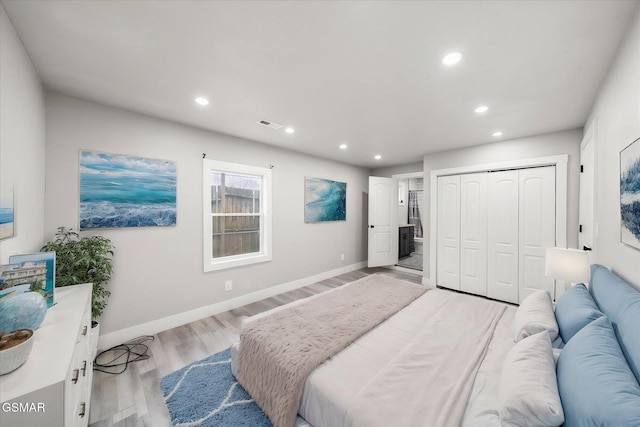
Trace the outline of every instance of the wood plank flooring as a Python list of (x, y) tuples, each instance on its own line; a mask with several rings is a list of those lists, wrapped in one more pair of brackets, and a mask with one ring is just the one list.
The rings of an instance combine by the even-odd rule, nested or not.
[(89, 423), (90, 427), (126, 427), (133, 426), (170, 427), (171, 425), (160, 387), (160, 378), (186, 365), (227, 348), (239, 339), (239, 328), (241, 320), (244, 316), (251, 316), (287, 303), (335, 288), (374, 273), (379, 273), (421, 284), (421, 276), (388, 269), (372, 268), (365, 268), (318, 282), (307, 286), (188, 324), (156, 334), (153, 341), (146, 342), (151, 356), (148, 360), (131, 363), (125, 372), (117, 375), (94, 371), (93, 384)]

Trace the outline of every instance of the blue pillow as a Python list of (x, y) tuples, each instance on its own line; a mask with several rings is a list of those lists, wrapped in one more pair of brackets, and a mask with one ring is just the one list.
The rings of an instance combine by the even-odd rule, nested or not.
[(572, 287), (561, 296), (557, 302), (555, 310), (555, 314), (562, 339), (565, 344), (582, 328), (593, 321), (604, 315), (598, 308), (593, 298), (583, 283)]
[(640, 388), (623, 355), (610, 322), (605, 315), (583, 328), (566, 344), (559, 357), (557, 365), (557, 373), (558, 387), (565, 416), (565, 427), (583, 427), (588, 426), (611, 427), (640, 427)]
[(600, 265), (591, 265), (591, 280), (590, 291), (599, 308), (610, 320), (617, 335), (620, 346), (638, 382), (640, 382), (640, 291), (633, 288), (623, 280), (608, 269)]

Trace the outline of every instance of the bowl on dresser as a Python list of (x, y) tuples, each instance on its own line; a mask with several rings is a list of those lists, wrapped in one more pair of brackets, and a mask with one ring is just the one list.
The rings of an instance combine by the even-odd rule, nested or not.
[(15, 370), (25, 363), (31, 351), (33, 344), (33, 330), (29, 329), (20, 329), (7, 333), (0, 333), (0, 376), (9, 373)]

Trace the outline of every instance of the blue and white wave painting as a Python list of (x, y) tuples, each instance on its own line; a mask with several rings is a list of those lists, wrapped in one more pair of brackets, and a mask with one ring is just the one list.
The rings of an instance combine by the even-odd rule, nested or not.
[(346, 183), (338, 182), (330, 180), (313, 178), (305, 178), (305, 223), (312, 223), (334, 221), (346, 221)]
[(639, 138), (621, 152), (620, 206), (622, 227), (621, 228), (621, 241), (636, 248), (640, 249), (640, 140)]
[(13, 191), (3, 191), (0, 195), (0, 240), (13, 237), (15, 232), (14, 222), (15, 218), (13, 203)]
[(176, 224), (176, 162), (85, 151), (80, 152), (80, 229), (159, 226), (172, 226)]

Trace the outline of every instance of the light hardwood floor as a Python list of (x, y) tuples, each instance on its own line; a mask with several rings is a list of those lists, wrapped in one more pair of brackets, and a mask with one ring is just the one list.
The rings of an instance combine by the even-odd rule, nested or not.
[(89, 423), (93, 427), (112, 427), (138, 426), (171, 427), (170, 421), (159, 384), (162, 377), (186, 365), (227, 348), (239, 339), (239, 327), (242, 316), (251, 316), (287, 303), (335, 288), (374, 273), (384, 274), (416, 283), (421, 283), (421, 276), (388, 269), (367, 268), (338, 276), (245, 306), (156, 334), (154, 341), (148, 342), (151, 357), (147, 360), (131, 363), (124, 373), (116, 375), (95, 371)]

